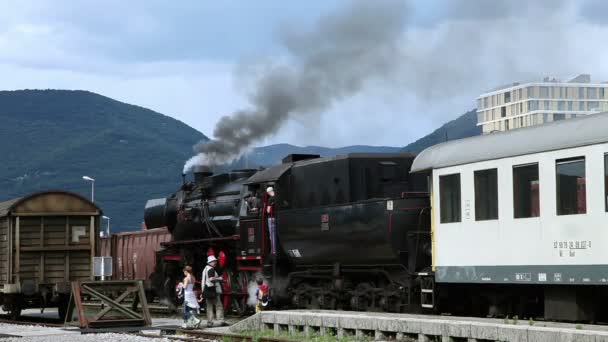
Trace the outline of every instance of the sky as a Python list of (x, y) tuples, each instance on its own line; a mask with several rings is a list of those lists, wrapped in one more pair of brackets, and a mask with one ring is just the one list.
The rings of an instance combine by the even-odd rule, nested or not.
[[(608, 35), (608, 2), (599, 0), (576, 1), (556, 0), (455, 0), (401, 1), (397, 0), (217, 1), (183, 0), (179, 1), (133, 0), (79, 1), (8, 0), (0, 2), (0, 90), (33, 89), (85, 89), (125, 102), (149, 108), (182, 121), (211, 137), (220, 118), (251, 107), (259, 76), (271, 66), (280, 65), (289, 67), (300, 62), (297, 52), (286, 36), (310, 36), (339, 16), (348, 16), (353, 3), (365, 3), (370, 6), (385, 2), (400, 9), (399, 34), (394, 40), (395, 59), (399, 62), (390, 69), (390, 77), (373, 75), (364, 78), (356, 89), (338, 95), (311, 115), (292, 115), (276, 129), (253, 142), (257, 146), (275, 143), (336, 147), (357, 144), (403, 146), (425, 135), (446, 122), (475, 107), (475, 98), (486, 90), (515, 81), (539, 79), (545, 76), (567, 79), (581, 73), (590, 73), (593, 81), (608, 81), (608, 46), (605, 42)], [(388, 24), (380, 19), (375, 21), (361, 21), (356, 32), (365, 34)], [(346, 55), (336, 66), (343, 65), (357, 69), (358, 65)], [(308, 46), (316, 52), (314, 41)]]

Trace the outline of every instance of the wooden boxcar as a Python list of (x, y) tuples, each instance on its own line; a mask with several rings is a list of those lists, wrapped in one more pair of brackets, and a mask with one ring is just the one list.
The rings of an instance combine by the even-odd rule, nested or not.
[(98, 249), (101, 210), (95, 204), (79, 195), (63, 191), (45, 191), (6, 201), (0, 203), (0, 300), (3, 310), (8, 311), (13, 319), (18, 317), (22, 309), (35, 308), (58, 307), (59, 315), (63, 318), (69, 297), (71, 280), (93, 280), (93, 261)]

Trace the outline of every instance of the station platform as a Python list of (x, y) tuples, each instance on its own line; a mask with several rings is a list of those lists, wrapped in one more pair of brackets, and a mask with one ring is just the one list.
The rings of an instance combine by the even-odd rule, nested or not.
[(288, 311), (269, 311), (256, 314), (230, 327), (231, 332), (272, 329), (277, 333), (281, 331), (323, 335), (330, 334), (340, 337), (352, 336), (362, 338), (380, 340), (416, 340), (421, 342), (432, 341), (452, 342), (459, 341), (475, 342), (482, 341), (537, 342), (573, 341), (596, 342), (608, 342), (608, 326), (521, 320), (514, 320), (444, 316), (339, 311), (319, 310), (290, 310)]

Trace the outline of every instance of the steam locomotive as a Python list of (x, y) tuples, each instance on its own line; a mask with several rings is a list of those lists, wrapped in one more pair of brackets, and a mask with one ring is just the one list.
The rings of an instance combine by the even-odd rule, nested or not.
[[(151, 280), (165, 302), (175, 304), (175, 286), (183, 277), (182, 269), (185, 264), (192, 265), (196, 275), (201, 275), (208, 254), (217, 256), (224, 279), (222, 299), (225, 309), (243, 313), (247, 311), (248, 288), (253, 286), (255, 278), (262, 277), (271, 285), (273, 304), (281, 307), (387, 311), (392, 312), (410, 311), (420, 299), (419, 274), (431, 265), (430, 206), (426, 177), (408, 173), (415, 156), (408, 154), (351, 154), (343, 156), (321, 158), (317, 155), (289, 155), (278, 165), (261, 170), (240, 170), (214, 175), (209, 168), (199, 167), (193, 170), (194, 180), (189, 182), (185, 180), (179, 190), (165, 198), (148, 200), (145, 209), (146, 228), (168, 227), (173, 240), (163, 244), (163, 249), (157, 253), (156, 269)], [(276, 253), (271, 253), (265, 208), (269, 198), (265, 190), (269, 185), (275, 189)]]

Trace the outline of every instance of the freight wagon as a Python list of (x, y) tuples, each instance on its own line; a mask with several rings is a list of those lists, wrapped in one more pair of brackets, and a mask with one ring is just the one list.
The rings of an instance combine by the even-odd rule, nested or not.
[(44, 191), (5, 201), (0, 203), (0, 305), (14, 319), (18, 318), (23, 308), (35, 308), (58, 307), (60, 318), (64, 318), (69, 297), (71, 281), (86, 280), (93, 280), (93, 263), (98, 247), (99, 224), (102, 213), (98, 206), (77, 194), (63, 191)]
[(110, 279), (115, 280), (143, 280), (144, 287), (149, 294), (153, 292), (150, 279), (154, 271), (156, 264), (156, 252), (160, 250), (162, 243), (167, 242), (171, 240), (171, 235), (166, 228), (157, 228), (148, 230), (125, 232), (114, 234), (108, 237), (102, 237), (100, 241), (101, 249), (100, 256), (112, 257), (112, 267), (113, 273)]

